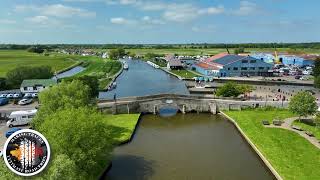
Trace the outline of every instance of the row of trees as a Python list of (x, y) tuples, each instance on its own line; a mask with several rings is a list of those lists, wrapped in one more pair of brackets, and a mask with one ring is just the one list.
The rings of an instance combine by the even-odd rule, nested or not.
[(139, 49), (143, 48), (148, 49), (148, 48), (161, 49), (185, 48), (225, 48), (226, 46), (229, 48), (237, 48), (241, 47), (246, 48), (275, 48), (273, 47), (281, 48), (302, 49), (307, 48), (316, 49), (320, 49), (320, 42), (315, 42), (313, 43), (249, 43), (231, 44), (217, 43), (219, 44), (207, 43), (201, 43), (179, 44), (80, 44), (63, 44), (41, 45), (27, 45), (5, 44), (0, 44), (0, 49), (27, 49), (33, 46), (40, 46), (46, 49), (61, 49), (70, 48), (101, 49), (115, 49), (119, 48), (128, 49)]
[(28, 79), (48, 79), (52, 77), (53, 76), (53, 72), (51, 67), (49, 66), (17, 66), (17, 67), (7, 72), (6, 77), (6, 79), (0, 79), (0, 83), (3, 83), (5, 88), (7, 89), (10, 88), (15, 88), (20, 87), (21, 84), (23, 80)]

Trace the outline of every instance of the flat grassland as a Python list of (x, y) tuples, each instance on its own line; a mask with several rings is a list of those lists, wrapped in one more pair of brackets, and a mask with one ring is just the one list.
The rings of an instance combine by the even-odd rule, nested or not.
[[(126, 52), (133, 52), (138, 55), (144, 55), (148, 53), (161, 54), (161, 55), (166, 54), (191, 55), (213, 55), (224, 52), (228, 52), (227, 51), (226, 49), (212, 48), (201, 49), (187, 48), (178, 48), (164, 49), (146, 48), (142, 48), (140, 49), (126, 49)], [(245, 51), (250, 53), (255, 52), (268, 52), (272, 53), (275, 51), (274, 48), (245, 48)], [(297, 51), (310, 54), (318, 54), (320, 53), (320, 49), (297, 49)], [(277, 52), (288, 52), (292, 49), (286, 48), (277, 48)], [(229, 49), (230, 53), (234, 53), (235, 48), (231, 48)]]
[(196, 74), (191, 71), (185, 70), (172, 70), (169, 72), (171, 72), (183, 78), (192, 78), (200, 76)]
[(235, 120), (244, 132), (262, 153), (268, 160), (280, 175), (284, 179), (290, 180), (294, 179), (305, 180), (315, 180), (320, 178), (320, 150), (296, 133), (288, 130), (275, 128), (267, 128), (262, 126), (261, 120), (268, 120), (270, 121), (276, 118), (279, 119), (283, 119), (295, 116), (287, 110), (282, 110), (277, 109), (273, 110), (255, 110), (233, 111), (224, 112), (229, 116)]
[(107, 115), (105, 119), (105, 123), (110, 126), (110, 125), (113, 126), (109, 128), (111, 129), (110, 131), (118, 143), (126, 142), (126, 141), (130, 140), (131, 136), (132, 136), (139, 119), (140, 114), (123, 114), (119, 115)]
[(54, 54), (50, 54), (50, 56), (45, 56), (41, 54), (31, 53), (28, 52), (23, 50), (0, 50), (0, 77), (4, 77), (8, 71), (18, 66), (39, 66), (44, 65), (51, 66), (53, 70), (54, 71), (58, 71), (68, 67), (76, 63), (76, 60), (71, 57), (66, 55)]

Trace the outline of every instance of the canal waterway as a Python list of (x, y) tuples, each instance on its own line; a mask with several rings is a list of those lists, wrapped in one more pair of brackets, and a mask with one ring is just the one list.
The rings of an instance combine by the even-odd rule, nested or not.
[(85, 68), (81, 66), (77, 66), (75, 67), (74, 67), (64, 72), (58, 74), (53, 77), (52, 79), (60, 79), (73, 76), (85, 70)]
[(116, 93), (116, 97), (140, 96), (156, 94), (167, 93), (185, 94), (189, 94), (184, 82), (175, 77), (168, 74), (160, 69), (156, 69), (150, 65), (143, 61), (139, 60), (125, 60), (129, 66), (129, 70), (124, 70), (120, 76), (116, 80), (117, 88), (110, 91), (104, 92), (100, 92), (99, 99), (112, 99)]
[(163, 180), (167, 179), (178, 180), (210, 180), (219, 179), (254, 180), (269, 180), (274, 178), (259, 158), (240, 135), (234, 126), (226, 119), (220, 115), (200, 114), (177, 114), (176, 116), (166, 117), (162, 117), (154, 115), (144, 115), (141, 120), (139, 126), (131, 143), (117, 147), (114, 152), (111, 169), (105, 178), (109, 180), (142, 180), (146, 179), (155, 180)]

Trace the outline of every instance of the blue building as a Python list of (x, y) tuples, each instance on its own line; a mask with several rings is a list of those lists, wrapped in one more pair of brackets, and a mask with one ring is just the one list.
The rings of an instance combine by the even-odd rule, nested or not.
[[(279, 61), (284, 65), (289, 65), (304, 66), (309, 66), (314, 64), (314, 61), (312, 60), (304, 59), (306, 58), (294, 55), (279, 55)], [(274, 63), (275, 57), (275, 56), (270, 53), (255, 53), (250, 55), (251, 56), (255, 58), (260, 59), (268, 63)]]
[(264, 60), (255, 58), (250, 56), (243, 56), (226, 54), (224, 55), (216, 55), (216, 58), (212, 57), (205, 61), (194, 65), (192, 68), (198, 72), (207, 76), (229, 77), (236, 76), (248, 76), (246, 75), (255, 76), (268, 76), (270, 71), (273, 67), (273, 64), (267, 63)]

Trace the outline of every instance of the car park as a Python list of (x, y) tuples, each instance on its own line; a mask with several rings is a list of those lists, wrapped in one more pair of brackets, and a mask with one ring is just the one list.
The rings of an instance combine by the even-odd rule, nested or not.
[(21, 96), (21, 94), (17, 93), (16, 92), (13, 96), (13, 98), (20, 98)]
[(6, 98), (11, 98), (9, 99), (13, 98), (14, 95), (12, 94), (7, 94)]
[(34, 110), (22, 111), (15, 111), (11, 113), (9, 117), (9, 121), (7, 121), (7, 127), (12, 128), (10, 127), (16, 126), (25, 125), (30, 123), (34, 117), (36, 115), (37, 111), (35, 108)]
[(5, 105), (9, 103), (9, 99), (5, 98), (0, 98), (0, 106), (3, 105)]
[(23, 97), (26, 98), (31, 98), (32, 97), (32, 93), (25, 93)]
[(7, 138), (14, 133), (22, 129), (20, 128), (12, 128), (8, 130), (5, 134), (6, 138)]
[(2, 94), (1, 93), (0, 98), (6, 98), (7, 94)]
[(27, 105), (32, 103), (33, 101), (34, 100), (30, 99), (25, 98), (21, 100), (17, 103), (20, 105)]

